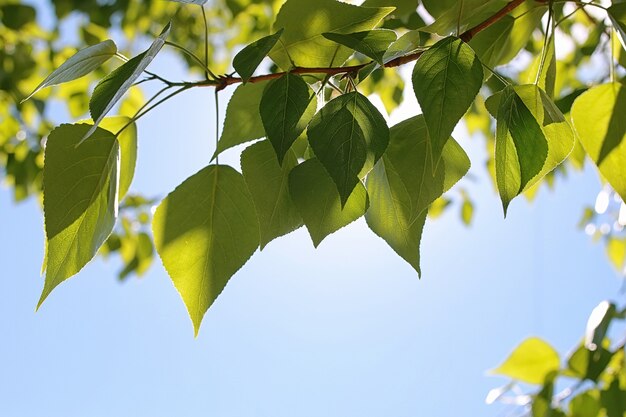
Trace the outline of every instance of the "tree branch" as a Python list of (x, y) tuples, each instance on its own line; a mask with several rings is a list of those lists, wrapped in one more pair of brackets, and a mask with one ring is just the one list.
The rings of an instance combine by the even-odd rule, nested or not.
[[(342, 74), (356, 73), (363, 68), (372, 62), (368, 62), (363, 64), (339, 67), (294, 67), (291, 71), (261, 75), (250, 78), (249, 82), (255, 83), (279, 78), (289, 72), (297, 74), (324, 74), (332, 76)], [(459, 36), (464, 42), (468, 42), (480, 32), (497, 22), (509, 13), (522, 4), (526, 0), (512, 0), (495, 14), (479, 24), (467, 30)], [(196, 87), (215, 87), (218, 91), (223, 89), (230, 85), (242, 83), (243, 79), (230, 75), (217, 77), (219, 78), (215, 80), (205, 80), (194, 83), (179, 83), (176, 85), (184, 85)], [(421, 56), (424, 51), (418, 51), (394, 59), (384, 64), (385, 68), (397, 67), (416, 60)], [(539, 2), (544, 2), (541, 0), (536, 0)]]

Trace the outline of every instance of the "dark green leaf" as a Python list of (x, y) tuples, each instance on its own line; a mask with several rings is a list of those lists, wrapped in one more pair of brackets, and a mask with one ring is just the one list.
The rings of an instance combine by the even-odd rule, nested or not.
[(608, 388), (607, 388), (601, 392), (601, 401), (602, 405), (606, 410), (606, 417), (623, 417), (626, 412), (626, 391), (620, 385), (619, 375), (612, 380), (612, 381)]
[(131, 59), (115, 70), (100, 81), (94, 90), (89, 106), (91, 115), (94, 121), (94, 127), (86, 134), (85, 138), (89, 137), (105, 116), (130, 88), (136, 80), (148, 66), (163, 46), (172, 26), (168, 23), (159, 36), (146, 51)]
[(325, 237), (356, 220), (365, 214), (369, 204), (367, 194), (364, 187), (360, 182), (346, 202), (343, 205), (333, 181), (319, 161), (314, 158), (306, 161), (293, 169), (289, 177), (289, 187), (292, 200), (298, 208), (315, 246), (319, 245)]
[(117, 53), (117, 48), (115, 44), (112, 40), (108, 40), (86, 48), (79, 51), (67, 60), (40, 83), (30, 95), (23, 100), (27, 100), (43, 88), (71, 81), (79, 78), (89, 73), (98, 68)]
[(382, 155), (387, 147), (389, 138), (389, 130), (383, 117), (367, 98), (357, 92), (352, 92), (338, 97), (331, 101), (313, 118), (307, 131), (310, 144), (317, 157), (329, 173), (336, 185), (340, 195), (342, 204), (345, 204), (353, 190), (360, 181), (373, 167), (376, 162)]
[(252, 200), (242, 175), (229, 166), (221, 165), (210, 165), (188, 178), (165, 198), (157, 208), (153, 221), (153, 229), (155, 245), (164, 266), (185, 303), (197, 335), (204, 314), (223, 290), (230, 278), (242, 267), (255, 251), (259, 243), (259, 226)]
[(302, 225), (302, 218), (291, 199), (289, 191), (289, 173), (297, 164), (297, 159), (293, 151), (288, 151), (281, 167), (278, 162), (272, 145), (267, 141), (262, 141), (248, 147), (241, 155), (241, 162), (242, 172), (255, 205), (260, 227), (260, 244), (261, 250), (272, 240), (296, 229)]
[(618, 3), (614, 2), (607, 10), (609, 17), (618, 35), (620, 42), (626, 51), (626, 3)]
[(259, 109), (263, 93), (268, 83), (266, 82), (250, 83), (238, 86), (232, 96), (227, 107), (223, 128), (213, 159), (219, 154), (225, 150), (233, 147), (265, 136), (265, 132)]
[(296, 139), (300, 136), (315, 113), (317, 108), (317, 97), (313, 91), (299, 75), (288, 73), (270, 82), (264, 90), (259, 109), (261, 118), (267, 137), (271, 143), (281, 164), (285, 155)]
[(613, 354), (602, 346), (600, 345), (593, 351), (589, 350), (582, 344), (578, 349), (574, 351), (568, 359), (567, 363), (568, 367), (564, 374), (568, 376), (580, 379), (588, 379), (596, 383), (600, 376), (604, 371), (610, 362)]
[(170, 0), (168, 1), (173, 1), (175, 2), (189, 4), (203, 5), (208, 1), (206, 0)]
[(233, 66), (244, 82), (245, 83), (251, 78), (254, 72), (262, 61), (278, 41), (284, 29), (280, 29), (274, 34), (262, 38), (248, 45), (235, 56), (233, 60)]
[(8, 28), (14, 30), (19, 30), (27, 24), (35, 22), (36, 16), (36, 11), (32, 6), (21, 4), (7, 4), (0, 6), (0, 12), (2, 16), (1, 21)]
[(62, 282), (80, 271), (94, 256), (111, 232), (117, 216), (119, 145), (113, 133), (97, 127), (94, 134), (79, 147), (76, 146), (92, 126), (85, 124), (78, 125), (62, 125), (51, 132), (46, 143), (43, 188), (44, 195), (43, 200), (47, 245), (45, 285), (38, 304), (38, 308), (54, 288)]
[(438, 42), (421, 55), (415, 66), (412, 78), (415, 94), (423, 112), (431, 140), (430, 154), (435, 168), (440, 158), (443, 147), (450, 136), (455, 126), (469, 108), (481, 87), (483, 79), (483, 71), (482, 66), (472, 49), (461, 40), (453, 37), (448, 37)]
[(397, 37), (394, 31), (385, 29), (376, 29), (369, 31), (365, 31), (347, 34), (335, 33), (330, 32), (322, 34), (324, 37), (339, 44), (346, 46), (371, 58), (382, 65), (384, 55), (391, 43), (395, 41)]

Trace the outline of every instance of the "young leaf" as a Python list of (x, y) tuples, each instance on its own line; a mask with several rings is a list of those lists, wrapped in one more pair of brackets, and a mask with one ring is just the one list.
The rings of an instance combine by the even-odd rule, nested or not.
[(22, 102), (27, 100), (43, 88), (71, 81), (77, 79), (86, 75), (99, 67), (117, 53), (117, 48), (115, 44), (112, 40), (105, 40), (105, 41), (83, 49), (79, 51), (71, 57), (44, 79)]
[(210, 165), (188, 178), (165, 198), (157, 208), (153, 221), (153, 230), (155, 245), (164, 266), (185, 303), (197, 335), (204, 314), (223, 290), (230, 278), (242, 267), (255, 251), (259, 242), (259, 226), (251, 196), (241, 175), (231, 167), (223, 165)]
[(233, 94), (228, 104), (226, 111), (223, 128), (216, 150), (212, 157), (213, 159), (222, 152), (230, 148), (265, 136), (265, 132), (259, 109), (262, 96), (268, 82), (258, 82), (239, 85)]
[(377, 160), (381, 157), (387, 147), (389, 138), (389, 129), (383, 117), (367, 98), (357, 92), (351, 92), (336, 98), (329, 102), (312, 120), (307, 131), (310, 145), (318, 158), (334, 181), (341, 197), (342, 205), (346, 203), (351, 193), (363, 176), (372, 169)]
[(89, 105), (91, 115), (94, 121), (94, 126), (87, 133), (85, 138), (89, 137), (106, 115), (128, 90), (136, 80), (152, 61), (165, 43), (165, 41), (170, 31), (171, 25), (169, 22), (155, 41), (153, 41), (151, 45), (146, 51), (131, 59), (118, 68), (101, 80), (95, 88), (91, 99)]
[(43, 171), (43, 201), (47, 247), (46, 275), (44, 288), (38, 304), (38, 308), (54, 288), (62, 282), (80, 271), (95, 255), (112, 230), (117, 216), (118, 196), (118, 182), (119, 146), (114, 134), (101, 128), (96, 128), (93, 135), (80, 146), (76, 146), (92, 126), (84, 124), (77, 125), (61, 125), (50, 133), (45, 150), (45, 163)]
[(262, 61), (278, 41), (283, 31), (282, 28), (273, 34), (262, 38), (248, 45), (237, 54), (233, 59), (233, 67), (241, 77), (245, 84), (252, 76), (254, 72)]
[(482, 66), (473, 50), (459, 38), (449, 37), (438, 42), (421, 55), (415, 66), (412, 78), (415, 94), (423, 112), (430, 138), (430, 152), (435, 168), (439, 160), (443, 147), (450, 136), (455, 126), (469, 108), (481, 87), (483, 79), (483, 71)]
[(319, 245), (325, 237), (356, 220), (365, 214), (369, 205), (367, 194), (364, 187), (360, 182), (344, 205), (341, 200), (333, 181), (318, 160), (314, 158), (304, 162), (293, 169), (289, 177), (289, 187), (292, 200), (298, 208), (315, 246)]
[(367, 187), (371, 205), (365, 216), (369, 227), (382, 238), (404, 259), (411, 264), (416, 271), (420, 274), (419, 257), (419, 247), (422, 230), (429, 206), (468, 172), (470, 165), (469, 159), (463, 150), (454, 139), (450, 139), (444, 147), (441, 163), (433, 170), (428, 152), (428, 134), (423, 115), (406, 120), (391, 128), (389, 145), (383, 157), (368, 176)]
[(393, 11), (393, 7), (376, 8), (370, 7), (360, 7), (333, 0), (317, 0), (313, 1), (287, 0), (281, 8), (274, 24), (274, 29), (285, 28), (281, 43), (274, 47), (269, 55), (278, 66), (286, 70), (292, 67), (292, 60), (296, 65), (306, 67), (329, 67), (341, 65), (352, 53), (350, 49), (339, 45), (323, 37), (321, 33), (328, 32), (350, 33), (369, 30), (376, 27), (384, 17)]
[[(509, 87), (491, 97), (485, 103), (488, 110), (498, 121), (496, 132), (496, 179), (504, 207), (507, 207), (512, 198), (522, 192), (526, 191), (566, 159), (574, 147), (575, 141), (574, 133), (562, 114), (545, 92), (533, 84)], [(503, 108), (505, 91), (508, 98), (508, 110)], [(510, 130), (508, 125), (511, 121), (517, 125)], [(524, 174), (519, 163), (523, 165)], [(506, 117), (512, 118), (507, 122)]]
[(277, 155), (279, 164), (282, 164), (283, 158), (294, 142), (304, 130), (316, 112), (317, 106), (317, 96), (304, 80), (299, 75), (288, 73), (270, 82), (264, 90), (259, 109), (262, 122), (267, 136)]
[(369, 31), (365, 31), (347, 34), (329, 32), (322, 34), (325, 38), (345, 46), (373, 59), (381, 65), (383, 65), (383, 57), (392, 42), (396, 41), (397, 37), (395, 31), (384, 29), (377, 29)]
[(547, 342), (535, 337), (527, 339), (520, 344), (499, 367), (491, 372), (495, 374), (507, 376), (519, 381), (525, 382), (531, 384), (543, 384), (546, 377), (553, 372), (558, 371), (560, 364), (559, 354)]
[(296, 229), (302, 225), (302, 218), (290, 197), (288, 180), (290, 171), (298, 164), (296, 156), (292, 151), (288, 151), (282, 165), (279, 164), (274, 150), (268, 141), (262, 141), (248, 147), (241, 153), (241, 166), (243, 175), (253, 200), (260, 226), (260, 246), (261, 250), (271, 241)]
[(622, 111), (626, 106), (626, 89), (622, 84), (614, 83), (609, 83), (592, 88), (578, 97), (574, 102), (571, 113), (573, 123), (579, 138), (586, 152), (596, 165), (600, 172), (622, 199), (626, 202), (626, 120)]

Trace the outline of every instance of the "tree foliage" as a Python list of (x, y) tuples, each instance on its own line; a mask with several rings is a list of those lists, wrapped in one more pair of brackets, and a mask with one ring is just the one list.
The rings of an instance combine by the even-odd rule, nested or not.
[[(626, 12), (621, 1), (607, 7), (598, 2), (518, 0), (461, 1), (369, 0), (358, 6), (334, 0), (243, 0), (151, 2), (127, 1), (110, 3), (54, 1), (57, 29), (72, 12), (88, 17), (88, 24), (78, 27), (83, 48), (60, 47), (57, 32), (40, 29), (33, 6), (6, 0), (0, 3), (0, 38), (5, 46), (0, 57), (0, 153), (6, 181), (14, 187), (16, 200), (41, 191), (46, 233), (45, 285), (39, 305), (57, 285), (79, 272), (97, 253), (120, 252), (126, 264), (119, 276), (146, 271), (155, 249), (185, 303), (197, 333), (205, 313), (229, 281), (259, 247), (304, 225), (316, 246), (335, 231), (364, 216), (369, 227), (420, 274), (420, 239), (427, 215), (436, 216), (450, 201), (444, 194), (468, 173), (471, 163), (463, 148), (451, 136), (463, 118), (470, 133), (483, 132), (489, 152), (488, 166), (505, 211), (520, 194), (532, 199), (541, 183), (550, 184), (569, 169), (580, 169), (587, 159), (596, 165), (610, 192), (626, 199), (625, 95), (622, 83)], [(155, 200), (128, 194), (137, 156), (136, 121), (169, 98), (194, 88), (214, 87), (216, 94), (235, 85), (211, 164), (189, 177), (158, 204), (149, 233), (149, 210)], [(404, 79), (398, 74), (400, 67), (414, 65), (410, 81), (419, 107), (409, 119), (390, 127), (380, 109), (369, 98), (378, 95), (389, 113), (404, 100)], [(148, 70), (152, 59), (164, 48), (179, 54), (189, 67), (191, 80), (174, 81)], [(552, 354), (540, 341), (531, 340), (499, 371), (530, 383), (544, 382), (545, 376), (522, 377), (514, 370), (526, 350), (545, 350), (544, 369)], [(66, 102), (71, 117), (81, 118), (89, 111), (92, 120), (54, 126), (46, 109), (55, 96)], [(602, 233), (613, 262), (621, 268), (626, 258), (626, 244), (617, 227)], [(220, 153), (252, 141), (241, 154), (241, 171), (219, 163)], [(460, 187), (456, 193), (463, 221), (470, 223), (474, 204)], [(144, 101), (140, 83), (161, 83), (162, 89)], [(125, 45), (108, 40), (108, 29), (121, 29)], [(136, 38), (150, 41), (142, 48), (132, 44)], [(594, 212), (584, 218), (585, 227), (593, 221)], [(626, 225), (626, 208), (622, 217), (615, 224)]]

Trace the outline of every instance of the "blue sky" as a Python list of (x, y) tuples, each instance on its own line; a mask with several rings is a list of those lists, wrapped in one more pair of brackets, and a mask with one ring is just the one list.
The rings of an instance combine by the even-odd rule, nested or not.
[[(96, 259), (78, 275), (57, 288), (38, 313), (33, 312), (44, 282), (39, 273), (43, 250), (43, 219), (34, 199), (15, 207), (6, 188), (0, 189), (0, 335), (0, 416), (31, 417), (114, 416), (326, 417), (441, 416), (464, 415), (497, 416), (503, 407), (483, 404), (488, 390), (506, 381), (485, 373), (500, 362), (517, 343), (531, 335), (543, 336), (564, 355), (582, 337), (588, 313), (602, 299), (617, 297), (621, 282), (606, 260), (603, 249), (576, 228), (583, 206), (593, 202), (601, 185), (592, 166), (558, 181), (556, 193), (542, 189), (536, 202), (514, 201), (506, 221), (485, 170), (482, 138), (468, 138), (461, 127), (456, 134), (472, 159), (475, 181), (464, 183), (476, 203), (475, 220), (469, 229), (460, 224), (457, 206), (438, 219), (427, 223), (422, 243), (422, 279), (380, 239), (368, 230), (362, 219), (328, 238), (315, 250), (304, 228), (274, 242), (255, 256), (237, 273), (206, 316), (197, 340), (180, 298), (158, 260), (145, 277), (119, 284), (115, 276), (119, 264)], [(161, 197), (209, 162), (214, 147), (212, 90), (202, 89), (177, 97), (139, 122), (140, 155), (133, 191)], [(181, 69), (170, 58), (160, 58), (151, 69), (181, 77)], [(220, 160), (236, 164), (238, 155), (235, 150)], [(407, 103), (404, 112), (417, 111), (414, 102)]]

